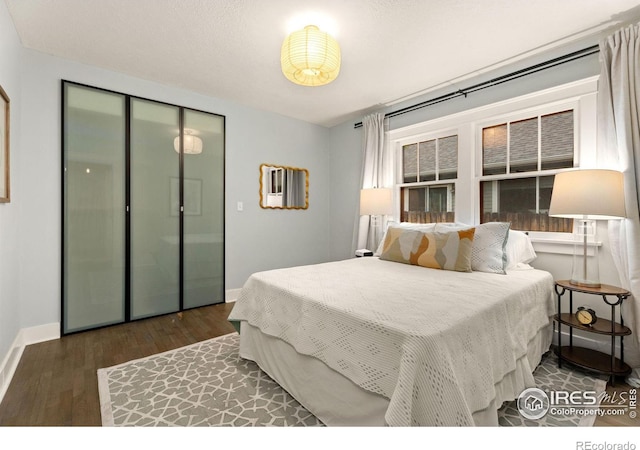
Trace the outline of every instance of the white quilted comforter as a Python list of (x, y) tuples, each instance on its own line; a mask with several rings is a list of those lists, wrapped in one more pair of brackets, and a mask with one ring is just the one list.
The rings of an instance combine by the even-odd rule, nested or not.
[[(252, 275), (243, 288), (229, 319), (247, 321), (265, 333), (286, 341), (300, 353), (317, 358), (364, 389), (384, 396), (390, 400), (385, 419), (390, 426), (473, 425), (472, 413), (486, 409), (496, 396), (494, 385), (516, 368), (516, 362), (526, 355), (528, 343), (542, 327), (547, 326), (554, 309), (552, 276), (547, 272), (536, 270), (515, 271), (502, 275), (477, 272), (463, 273), (431, 269), (381, 260), (369, 257), (322, 264), (267, 271)], [(533, 376), (524, 383), (533, 387)]]

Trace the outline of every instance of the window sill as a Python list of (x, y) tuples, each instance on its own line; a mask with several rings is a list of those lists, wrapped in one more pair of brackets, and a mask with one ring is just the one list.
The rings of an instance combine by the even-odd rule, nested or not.
[[(583, 244), (572, 239), (555, 239), (536, 237), (531, 237), (531, 242), (536, 253), (547, 253), (573, 255), (574, 253), (574, 247), (577, 243), (581, 248)], [(588, 256), (594, 256), (594, 249), (602, 246), (602, 242), (587, 242), (587, 250)]]

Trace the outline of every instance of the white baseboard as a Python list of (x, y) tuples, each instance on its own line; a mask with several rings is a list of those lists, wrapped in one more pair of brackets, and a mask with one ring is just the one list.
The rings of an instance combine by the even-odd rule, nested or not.
[(225, 302), (235, 302), (239, 295), (241, 291), (241, 287), (237, 289), (230, 289), (226, 290), (225, 295)]
[(20, 329), (7, 354), (0, 365), (0, 402), (1, 402), (9, 386), (17, 367), (25, 347), (29, 345), (54, 339), (60, 338), (60, 323), (52, 323), (43, 325)]
[(0, 367), (0, 403), (2, 401), (11, 381), (23, 352), (24, 346), (17, 344), (20, 340), (20, 331), (11, 346)]

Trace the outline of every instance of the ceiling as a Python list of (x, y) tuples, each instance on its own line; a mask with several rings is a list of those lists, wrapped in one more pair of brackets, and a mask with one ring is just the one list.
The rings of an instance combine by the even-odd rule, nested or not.
[[(30, 49), (243, 104), (328, 127), (356, 118), (373, 109), (399, 101), (496, 66), (603, 30), (638, 13), (638, 0), (257, 0), (5, 0), (23, 45)], [(342, 71), (336, 81), (321, 87), (302, 87), (289, 82), (281, 73), (279, 63), (281, 43), (288, 33), (312, 22), (332, 33), (341, 45)]]

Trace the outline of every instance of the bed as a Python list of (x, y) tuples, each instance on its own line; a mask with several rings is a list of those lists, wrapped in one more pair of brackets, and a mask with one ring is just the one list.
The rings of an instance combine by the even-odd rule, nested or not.
[[(497, 425), (497, 411), (503, 402), (515, 399), (524, 388), (535, 386), (532, 373), (551, 344), (551, 316), (554, 310), (552, 277), (548, 272), (506, 263), (501, 274), (479, 271), (442, 270), (390, 260), (383, 255), (261, 272), (252, 275), (244, 286), (228, 319), (240, 324), (240, 356), (254, 361), (305, 407), (328, 426), (454, 426)], [(507, 252), (503, 244), (503, 261)]]

